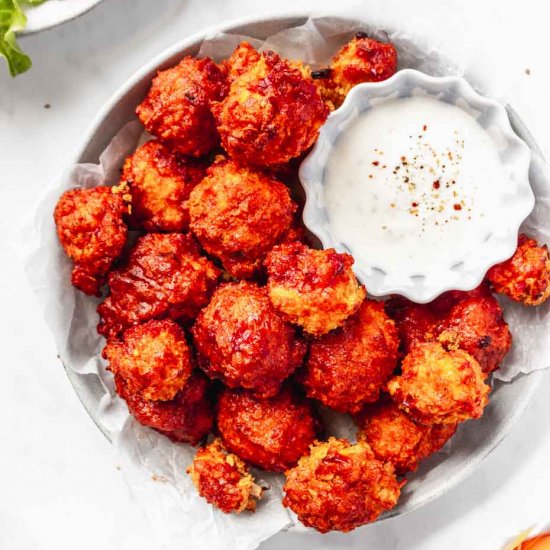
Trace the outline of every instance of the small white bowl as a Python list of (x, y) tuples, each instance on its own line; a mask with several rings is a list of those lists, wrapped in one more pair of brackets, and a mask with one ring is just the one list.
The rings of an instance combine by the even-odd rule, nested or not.
[[(519, 227), (534, 207), (535, 200), (528, 177), (531, 154), (528, 145), (514, 133), (503, 105), (480, 95), (461, 77), (433, 77), (412, 69), (405, 69), (383, 82), (360, 84), (352, 89), (342, 106), (330, 115), (321, 130), (318, 142), (300, 167), (300, 179), (307, 194), (303, 217), (305, 224), (311, 232), (319, 238), (324, 248), (334, 248), (339, 251), (351, 253), (355, 258), (354, 271), (371, 295), (380, 296), (399, 294), (419, 303), (427, 303), (447, 290), (470, 290), (479, 285), (490, 267), (510, 257), (516, 249)], [(490, 199), (497, 213), (489, 224), (474, 226), (473, 234), (480, 236), (466, 249), (452, 248), (451, 255), (422, 254), (431, 258), (428, 262), (415, 258), (406, 265), (390, 268), (380, 252), (378, 257), (374, 254), (365, 257), (357, 252), (333, 230), (325, 199), (325, 169), (337, 140), (359, 115), (384, 102), (398, 98), (428, 96), (458, 107), (474, 117), (490, 136), (497, 148), (507, 185), (494, 186)], [(396, 241), (396, 248), (405, 252), (404, 242)], [(420, 246), (430, 246), (419, 238), (415, 241)]]

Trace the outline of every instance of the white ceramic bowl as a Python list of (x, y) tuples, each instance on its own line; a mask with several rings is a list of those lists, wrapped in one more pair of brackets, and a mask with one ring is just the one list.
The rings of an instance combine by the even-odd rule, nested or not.
[[(322, 129), (316, 145), (300, 167), (300, 178), (306, 193), (304, 221), (309, 230), (318, 237), (324, 248), (334, 248), (338, 251), (351, 253), (355, 258), (354, 269), (358, 278), (373, 296), (402, 295), (417, 303), (427, 303), (448, 290), (471, 290), (479, 285), (490, 267), (510, 257), (515, 252), (519, 227), (532, 210), (535, 201), (528, 177), (531, 153), (527, 144), (514, 133), (504, 106), (479, 94), (462, 78), (453, 76), (433, 77), (412, 69), (397, 71), (393, 77), (383, 82), (360, 84), (351, 90), (342, 106), (331, 114)], [(427, 248), (426, 253), (411, 257), (410, 262), (401, 262), (398, 268), (385, 265), (384, 250), (378, 254), (358, 254), (333, 228), (325, 196), (325, 170), (335, 144), (350, 125), (360, 116), (376, 106), (395, 98), (426, 97), (457, 106), (477, 120), (486, 131), (497, 148), (504, 176), (503, 180), (480, 182), (491, 189), (486, 196), (494, 214), (491, 219), (478, 217), (471, 220), (469, 232), (472, 238), (467, 247), (445, 247), (449, 255), (433, 254), (429, 249), (430, 243), (423, 244), (422, 239), (417, 239), (416, 249)], [(388, 246), (395, 246), (398, 257), (404, 257), (410, 242), (396, 239)], [(408, 215), (398, 209), (395, 215)], [(429, 257), (429, 262), (424, 261), (421, 257)]]
[(18, 34), (25, 35), (33, 34), (56, 26), (76, 18), (87, 12), (100, 3), (103, 0), (49, 0), (35, 7), (25, 7), (25, 13), (27, 20), (26, 27)]
[[(511, 429), (523, 412), (540, 382), (543, 373), (539, 371), (527, 376), (521, 376), (509, 384), (497, 383), (491, 396), (491, 402), (480, 421), (463, 423), (454, 438), (453, 452), (448, 456), (439, 454), (426, 461), (405, 486), (398, 506), (383, 517), (389, 517), (409, 512), (445, 493), (473, 472), (487, 455), (494, 449)], [(100, 155), (112, 138), (128, 121), (133, 120), (135, 107), (142, 100), (150, 85), (151, 79), (158, 69), (166, 68), (178, 62), (184, 55), (197, 53), (202, 40), (219, 32), (227, 32), (255, 37), (262, 39), (284, 29), (303, 24), (308, 19), (308, 14), (299, 14), (241, 20), (216, 27), (211, 27), (181, 41), (155, 58), (127, 81), (113, 96), (96, 117), (84, 138), (80, 151), (74, 159), (74, 163), (97, 163)], [(98, 421), (98, 410), (107, 389), (96, 374), (80, 374), (67, 368), (67, 373), (82, 403), (105, 436), (110, 438), (109, 430)], [(517, 116), (510, 110), (513, 125), (515, 129), (534, 149), (538, 148)], [(410, 66), (420, 65), (425, 57), (423, 50), (419, 50), (411, 57)], [(368, 24), (354, 20), (346, 20), (350, 28), (370, 31)], [(397, 37), (395, 41), (398, 50), (401, 45)], [(86, 350), (80, 349), (79, 354), (87, 354)], [(82, 300), (75, 298), (79, 308)]]

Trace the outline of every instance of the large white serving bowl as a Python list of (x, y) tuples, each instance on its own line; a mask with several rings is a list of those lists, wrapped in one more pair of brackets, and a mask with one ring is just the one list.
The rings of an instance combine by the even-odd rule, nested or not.
[(49, 0), (37, 6), (25, 8), (25, 14), (27, 18), (27, 26), (18, 34), (23, 35), (33, 34), (56, 26), (76, 18), (84, 14), (100, 3), (103, 0)]
[[(531, 374), (518, 377), (511, 383), (496, 382), (490, 403), (481, 419), (463, 424), (452, 441), (451, 453), (447, 455), (441, 453), (424, 462), (419, 470), (409, 477), (398, 506), (383, 518), (399, 515), (413, 510), (440, 496), (471, 474), (510, 431), (527, 406), (543, 375), (540, 370)], [(202, 40), (219, 32), (226, 32), (250, 36), (263, 39), (281, 30), (302, 24), (308, 19), (307, 13), (299, 15), (251, 18), (205, 29), (181, 41), (158, 56), (136, 73), (108, 102), (97, 116), (85, 137), (74, 163), (97, 163), (100, 154), (118, 131), (129, 121), (135, 118), (133, 112), (148, 90), (152, 78), (157, 71), (175, 64), (186, 54), (197, 54)], [(68, 376), (84, 406), (106, 437), (111, 438), (108, 429), (99, 422), (97, 412), (99, 403), (105, 391), (97, 376), (88, 374), (83, 375), (67, 369)], [(533, 139), (513, 110), (507, 106), (507, 110), (514, 129), (536, 153), (540, 151)], [(411, 53), (410, 42), (407, 46), (409, 53), (406, 66), (414, 68), (414, 57), (422, 58), (423, 52)], [(355, 24), (356, 29), (369, 30), (369, 25), (360, 21), (345, 21)], [(399, 39), (394, 39), (398, 50), (400, 46)]]

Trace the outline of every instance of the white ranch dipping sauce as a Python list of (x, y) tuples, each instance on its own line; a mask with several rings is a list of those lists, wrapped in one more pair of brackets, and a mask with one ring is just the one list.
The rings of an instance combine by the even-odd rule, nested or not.
[(497, 147), (490, 135), (470, 114), (458, 107), (430, 97), (411, 97), (386, 101), (359, 115), (344, 131), (331, 151), (325, 171), (324, 191), (329, 225), (333, 234), (357, 257), (368, 258), (369, 263), (385, 271), (420, 268), (427, 263), (452, 266), (453, 258), (460, 257), (489, 234), (495, 209), (491, 197), (497, 187), (505, 181), (506, 176), (500, 161)]

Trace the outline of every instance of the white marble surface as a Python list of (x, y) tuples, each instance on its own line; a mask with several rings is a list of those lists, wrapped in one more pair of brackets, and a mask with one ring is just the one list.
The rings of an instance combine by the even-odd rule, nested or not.
[[(3, 352), (0, 451), (0, 548), (8, 550), (93, 549), (147, 550), (160, 548), (136, 503), (132, 501), (106, 441), (83, 410), (57, 360), (55, 350), (10, 247), (15, 226), (30, 212), (39, 194), (73, 157), (84, 131), (97, 110), (137, 67), (181, 37), (205, 26), (240, 16), (292, 8), (329, 10), (334, 3), (323, 0), (162, 0), (107, 0), (81, 19), (21, 41), (36, 63), (32, 71), (13, 81), (0, 69), (0, 178), (2, 192), (0, 298), (0, 330)], [(263, 544), (264, 549), (308, 547), (437, 550), (443, 549), (499, 550), (508, 539), (533, 524), (550, 527), (548, 496), (550, 489), (550, 376), (546, 376), (528, 411), (514, 430), (473, 476), (445, 496), (414, 513), (346, 535), (312, 536), (281, 534)], [(506, 94), (529, 126), (548, 157), (550, 153), (549, 115), (550, 73), (543, 45), (547, 30), (546, 11), (541, 1), (486, 0), (475, 4), (456, 0), (438, 1), (387, 0), (384, 10), (415, 24), (421, 33), (432, 34), (443, 25), (440, 40), (442, 47), (458, 40), (473, 41), (477, 53), (468, 60), (479, 75), (492, 66), (494, 88)]]

